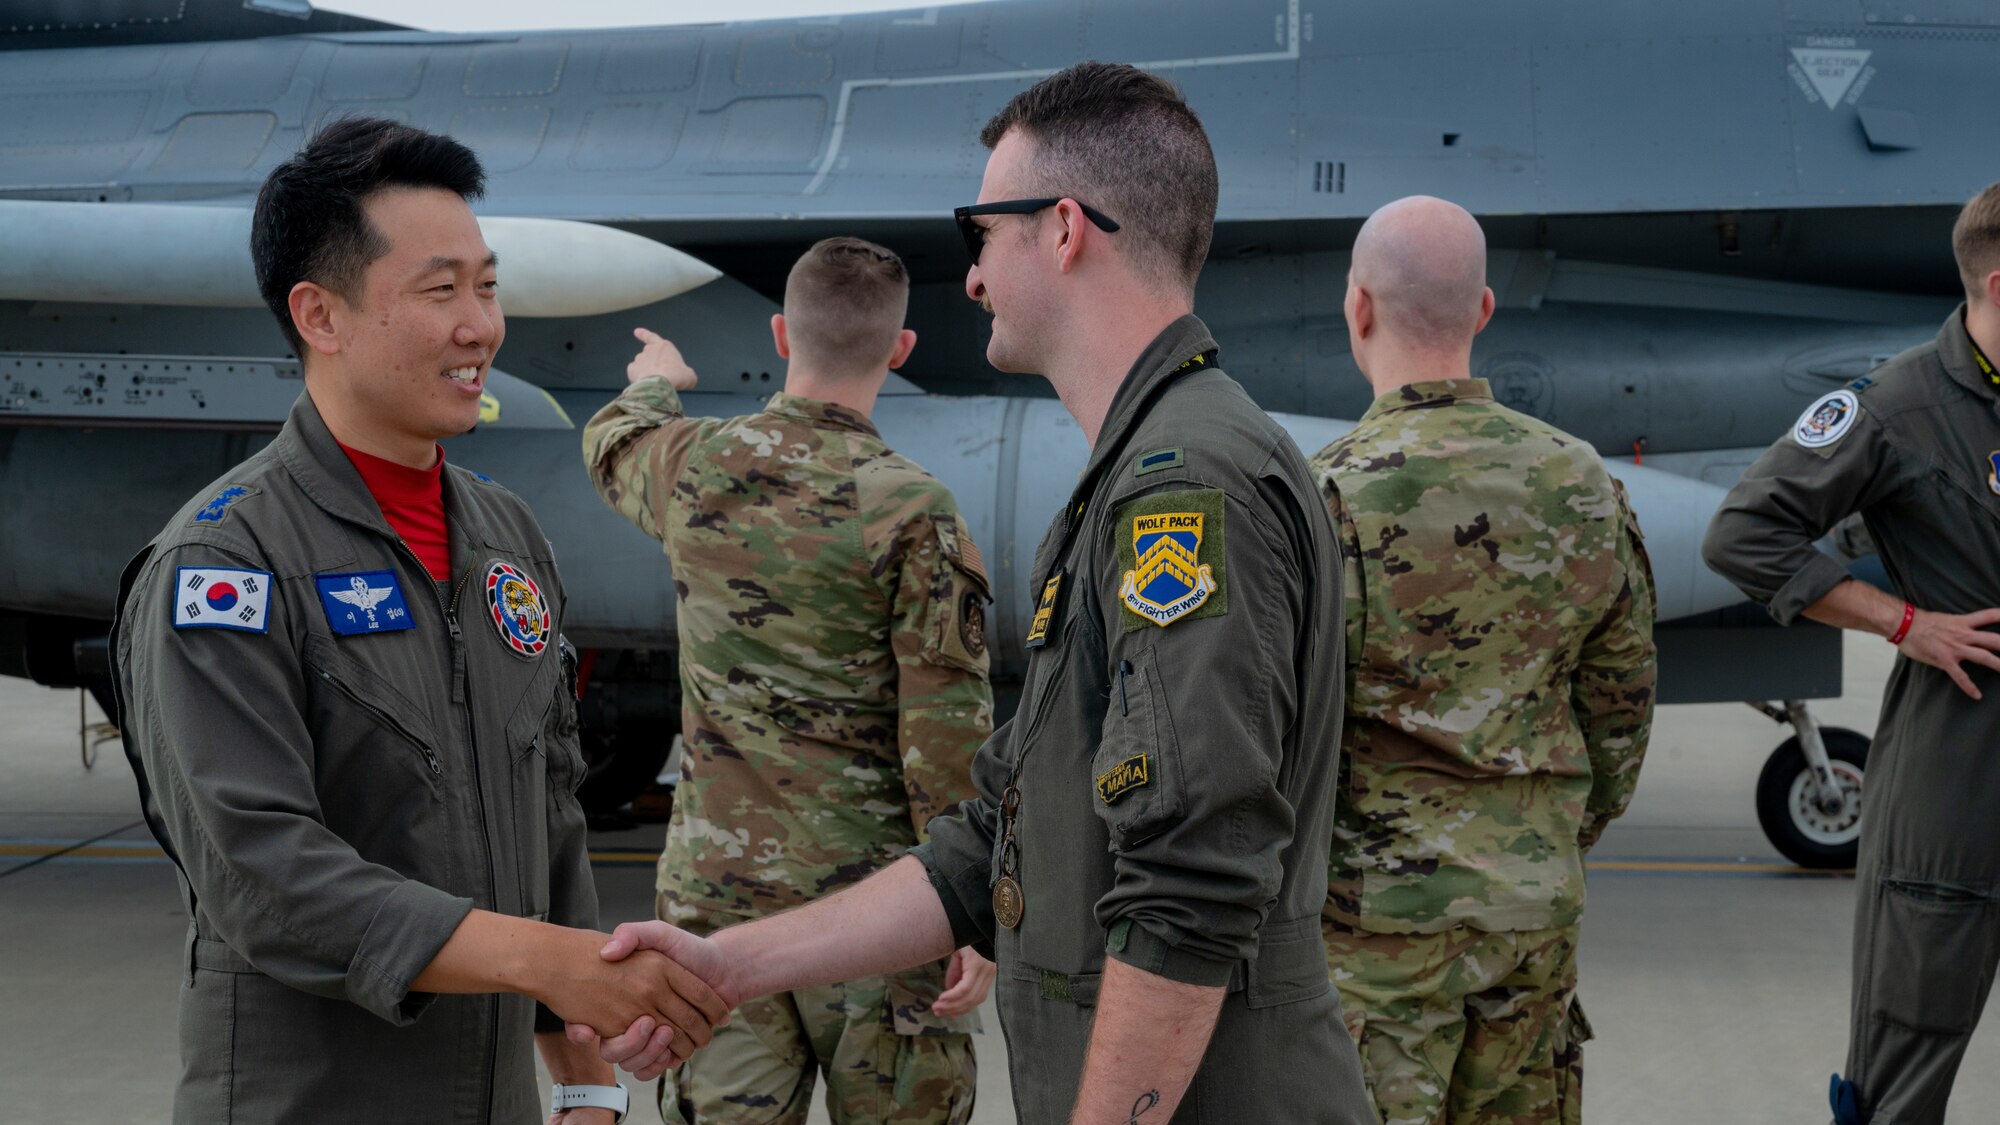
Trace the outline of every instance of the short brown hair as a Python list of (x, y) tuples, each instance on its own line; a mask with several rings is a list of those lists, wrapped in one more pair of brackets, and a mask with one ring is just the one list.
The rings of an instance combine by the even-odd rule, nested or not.
[(1127, 65), (1088, 61), (1054, 74), (1014, 97), (981, 131), (980, 142), (991, 149), (1014, 127), (1035, 143), (1031, 191), (1041, 195), (1067, 195), (1092, 206), (1122, 225), (1116, 238), (1135, 268), (1160, 274), (1191, 294), (1210, 247), (1218, 197), (1218, 174), (1212, 150), (1198, 117), (1172, 83)]
[(868, 374), (885, 367), (906, 319), (910, 279), (900, 257), (883, 247), (854, 237), (834, 237), (817, 242), (799, 258), (788, 275), (783, 306), (792, 353), (829, 374)]
[(2000, 267), (2000, 182), (1990, 185), (1970, 200), (1961, 211), (1954, 226), (1952, 241), (1954, 253), (1968, 295), (1983, 293), (1985, 276)]

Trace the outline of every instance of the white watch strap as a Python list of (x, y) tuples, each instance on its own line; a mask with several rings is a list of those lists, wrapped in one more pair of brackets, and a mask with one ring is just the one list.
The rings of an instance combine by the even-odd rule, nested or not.
[(570, 1108), (586, 1107), (612, 1109), (621, 1123), (629, 1110), (629, 1093), (622, 1085), (568, 1085), (557, 1083), (552, 1088), (551, 1115)]

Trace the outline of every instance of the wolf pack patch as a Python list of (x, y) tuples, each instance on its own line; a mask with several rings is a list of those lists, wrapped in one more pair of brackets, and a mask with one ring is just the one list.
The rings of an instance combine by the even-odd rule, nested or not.
[(1127, 631), (1149, 624), (1163, 628), (1183, 619), (1219, 615), (1226, 611), (1224, 560), (1223, 493), (1219, 490), (1182, 490), (1152, 494), (1120, 506), (1114, 518), (1120, 557), (1120, 583), (1116, 596), (1127, 611)]

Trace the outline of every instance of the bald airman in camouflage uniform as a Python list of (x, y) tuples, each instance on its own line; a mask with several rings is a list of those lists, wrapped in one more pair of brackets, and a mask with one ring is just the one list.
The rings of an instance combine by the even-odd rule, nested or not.
[[(686, 757), (658, 873), (658, 917), (701, 934), (797, 906), (859, 881), (927, 837), (927, 822), (973, 794), (969, 762), (993, 726), (984, 618), (989, 586), (982, 559), (946, 487), (886, 445), (865, 412), (873, 387), (853, 406), (780, 392), (756, 415), (723, 419), (687, 417), (670, 378), (636, 378), (647, 365), (694, 380), (670, 345), (654, 341), (634, 364), (634, 383), (585, 427), (585, 456), (601, 496), (664, 546), (675, 571)], [(882, 977), (770, 995), (741, 1006), (713, 1044), (670, 1078), (661, 1109), (669, 1122), (805, 1122), (817, 1070), (827, 1076), (828, 1106), (837, 1122), (966, 1122), (972, 1112), (975, 1071), (970, 1036), (991, 966), (967, 949), (953, 959)], [(932, 1007), (967, 967), (979, 975), (978, 993), (962, 1016), (939, 1015)], [(824, 254), (834, 272), (883, 268), (875, 248)], [(791, 297), (792, 331), (778, 340), (804, 350)], [(799, 387), (796, 355), (787, 388)]]
[[(1347, 308), (1356, 355), (1379, 395), (1354, 429), (1312, 459), (1342, 540), (1349, 677), (1343, 747), (1351, 763), (1336, 798), (1336, 834), (1324, 922), (1330, 968), (1384, 1125), (1574, 1122), (1581, 1118), (1581, 1047), (1589, 1028), (1575, 1000), (1578, 927), (1584, 901), (1583, 854), (1630, 802), (1650, 728), (1655, 668), (1652, 582), (1636, 521), (1620, 488), (1588, 444), (1494, 402), (1486, 382), (1469, 378), (1470, 339), (1490, 314), (1482, 238), (1470, 216), (1444, 201), (1416, 199), (1385, 207), (1357, 240)], [(1467, 302), (1428, 322), (1409, 306), (1411, 299)]]

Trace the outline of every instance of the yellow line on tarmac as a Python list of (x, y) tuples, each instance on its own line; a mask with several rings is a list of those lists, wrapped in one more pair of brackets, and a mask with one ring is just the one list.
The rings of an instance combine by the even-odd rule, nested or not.
[(1590, 870), (1651, 872), (1732, 873), (1746, 873), (1833, 876), (1853, 875), (1852, 869), (1814, 869), (1792, 865), (1744, 863), (1634, 861), (1586, 861)]
[(135, 844), (126, 846), (112, 845), (99, 845), (77, 848), (69, 848), (63, 845), (29, 844), (0, 844), (0, 856), (21, 856), (36, 857), (54, 855), (115, 858), (157, 858), (165, 855), (157, 846)]
[[(1852, 875), (1852, 869), (1834, 870), (1814, 869), (1782, 864), (1699, 861), (1636, 861), (1604, 860), (1587, 862), (1588, 869), (1611, 872), (1782, 874), (1786, 875), (1837, 876)], [(161, 858), (164, 854), (159, 847), (148, 844), (101, 844), (65, 850), (66, 845), (0, 843), (0, 856), (36, 857), (56, 855), (95, 858)], [(658, 859), (656, 851), (599, 850), (590, 852), (590, 861), (602, 863), (651, 863)]]
[[(64, 857), (117, 858), (164, 858), (164, 852), (155, 845), (94, 845), (80, 848), (54, 844), (20, 844), (0, 844), (0, 857), (38, 857), (60, 855)], [(658, 857), (657, 851), (592, 851), (589, 858), (594, 862), (655, 862)]]

